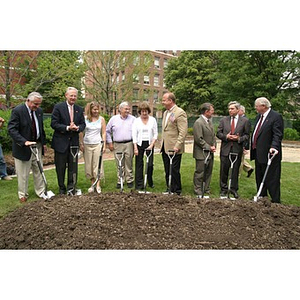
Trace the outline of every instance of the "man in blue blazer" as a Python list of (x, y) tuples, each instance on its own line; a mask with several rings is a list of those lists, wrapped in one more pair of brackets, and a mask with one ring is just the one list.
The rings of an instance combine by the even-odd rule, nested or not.
[(43, 112), (40, 106), (42, 102), (42, 97), (38, 92), (33, 92), (28, 95), (26, 102), (19, 105), (12, 110), (11, 116), (8, 125), (8, 132), (12, 139), (12, 153), (15, 161), (15, 165), (18, 181), (18, 195), (21, 203), (26, 202), (29, 195), (28, 192), (28, 181), (30, 170), (32, 170), (33, 175), (35, 192), (40, 197), (42, 197), (45, 190), (45, 186), (39, 169), (37, 163), (35, 155), (32, 154), (30, 147), (32, 145), (36, 145), (39, 153), (39, 159), (42, 164), (42, 156), (46, 147), (45, 135), (43, 123)]
[(257, 190), (258, 190), (262, 181), (267, 165), (269, 153), (275, 155), (270, 166), (268, 173), (265, 180), (265, 183), (260, 196), (266, 197), (268, 191), (273, 202), (280, 203), (280, 184), (281, 170), (282, 148), (281, 142), (283, 137), (284, 125), (282, 115), (271, 109), (271, 103), (266, 97), (260, 97), (255, 100), (255, 107), (258, 114), (255, 124), (253, 134), (251, 139), (250, 158), (251, 160), (255, 160), (255, 169)]
[[(83, 108), (75, 104), (77, 99), (78, 91), (75, 87), (68, 87), (66, 93), (65, 92), (66, 101), (59, 103), (55, 105), (52, 113), (51, 126), (54, 130), (54, 132), (51, 146), (55, 151), (55, 163), (60, 195), (61, 194), (66, 194), (66, 192), (72, 189), (75, 183), (73, 181), (73, 171), (76, 173), (76, 177), (77, 179), (78, 167), (78, 155), (76, 158), (76, 169), (73, 170), (73, 157), (70, 148), (72, 146), (79, 146), (79, 133), (85, 129), (85, 122)], [(65, 184), (65, 175), (67, 165), (68, 165), (67, 188)]]

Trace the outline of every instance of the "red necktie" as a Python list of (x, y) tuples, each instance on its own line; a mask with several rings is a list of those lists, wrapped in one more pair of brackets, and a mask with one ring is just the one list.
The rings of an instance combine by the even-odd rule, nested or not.
[(256, 130), (255, 133), (253, 140), (252, 149), (255, 149), (256, 147), (256, 145), (258, 134), (262, 125), (263, 117), (263, 116), (262, 114)]
[(235, 124), (234, 121), (235, 117), (232, 117), (231, 128), (231, 133), (233, 136), (235, 128)]
[(32, 127), (32, 133), (33, 141), (36, 141), (37, 139), (37, 132), (36, 125), (33, 112), (31, 109), (31, 113), (32, 125), (31, 123)]

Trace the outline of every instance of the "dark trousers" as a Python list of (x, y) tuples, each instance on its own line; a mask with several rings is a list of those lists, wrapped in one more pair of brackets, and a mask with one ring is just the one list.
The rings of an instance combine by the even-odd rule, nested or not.
[[(136, 189), (143, 189), (144, 187), (144, 177), (143, 179), (144, 173), (144, 157), (145, 149), (149, 146), (149, 142), (147, 141), (143, 141), (141, 146), (137, 145), (138, 149), (138, 154), (135, 158), (135, 185)], [(149, 158), (147, 174), (147, 181), (149, 186), (152, 187), (153, 185), (153, 158), (154, 154), (152, 148), (152, 153), (150, 157)], [(148, 152), (147, 150), (147, 154), (149, 154)]]
[[(267, 196), (267, 192), (269, 192), (272, 202), (279, 203), (280, 203), (280, 193), (281, 195), (280, 188), (281, 166), (281, 162), (279, 158), (280, 157), (275, 157), (270, 166), (268, 171), (262, 191), (260, 195), (260, 196), (265, 197)], [(264, 164), (258, 163), (256, 159), (255, 162), (255, 169), (256, 179), (257, 191), (258, 191), (264, 175), (266, 169), (268, 164)]]
[[(55, 156), (54, 161), (55, 159), (56, 172), (58, 181), (59, 189), (59, 193), (66, 193), (67, 190), (69, 190), (73, 189), (74, 184), (73, 179), (73, 170), (76, 174), (76, 180), (77, 182), (78, 168), (78, 155), (76, 158), (76, 163), (73, 162), (73, 157), (71, 153), (69, 147), (66, 152), (62, 153), (55, 151)], [(66, 187), (64, 181), (65, 183), (65, 176), (66, 168), (68, 168), (67, 179), (67, 189)]]
[[(181, 194), (182, 190), (181, 181), (180, 169), (182, 154), (176, 154), (173, 159), (172, 164), (171, 186), (171, 192), (174, 193)], [(162, 147), (162, 157), (164, 165), (165, 175), (166, 184), (168, 187), (169, 182), (170, 162), (170, 160), (167, 154), (164, 150), (164, 147)]]
[[(227, 192), (228, 190), (228, 182), (229, 172), (231, 167), (231, 163), (229, 157), (230, 156), (227, 156), (221, 155), (220, 160), (221, 160), (220, 171), (220, 186), (221, 192)], [(232, 175), (231, 186), (230, 190), (236, 192), (238, 191), (238, 184), (239, 170), (241, 162), (241, 154), (239, 154), (237, 159), (233, 166)], [(236, 159), (234, 158), (236, 157), (232, 156), (232, 160)]]

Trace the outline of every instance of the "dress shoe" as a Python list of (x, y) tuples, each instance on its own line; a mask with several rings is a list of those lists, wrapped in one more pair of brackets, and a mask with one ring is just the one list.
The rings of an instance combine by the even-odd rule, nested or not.
[(247, 178), (248, 177), (249, 178), (253, 172), (254, 170), (255, 169), (250, 169), (248, 172)]
[(238, 199), (239, 197), (238, 193), (235, 191), (231, 191), (231, 192), (235, 199)]
[(223, 191), (221, 191), (220, 196), (221, 199), (226, 198), (227, 198), (227, 192)]
[(133, 188), (133, 182), (129, 182), (131, 183), (127, 183), (127, 187), (129, 188)]
[(14, 179), (12, 177), (7, 175), (7, 176), (2, 177), (2, 180), (6, 180), (9, 181)]
[(27, 198), (25, 197), (21, 197), (20, 200), (21, 203), (25, 203), (27, 200)]

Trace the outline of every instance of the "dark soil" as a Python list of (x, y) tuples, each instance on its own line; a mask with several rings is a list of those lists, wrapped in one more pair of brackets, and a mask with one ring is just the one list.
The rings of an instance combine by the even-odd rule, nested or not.
[(0, 220), (0, 249), (7, 249), (300, 249), (300, 207), (271, 204), (266, 198), (256, 203), (244, 200), (237, 201), (214, 199), (204, 199), (198, 204), (195, 198), (173, 195), (151, 194), (140, 194), (133, 191), (129, 193), (104, 193), (100, 195), (64, 196), (56, 196), (50, 201), (41, 200), (26, 204)]

